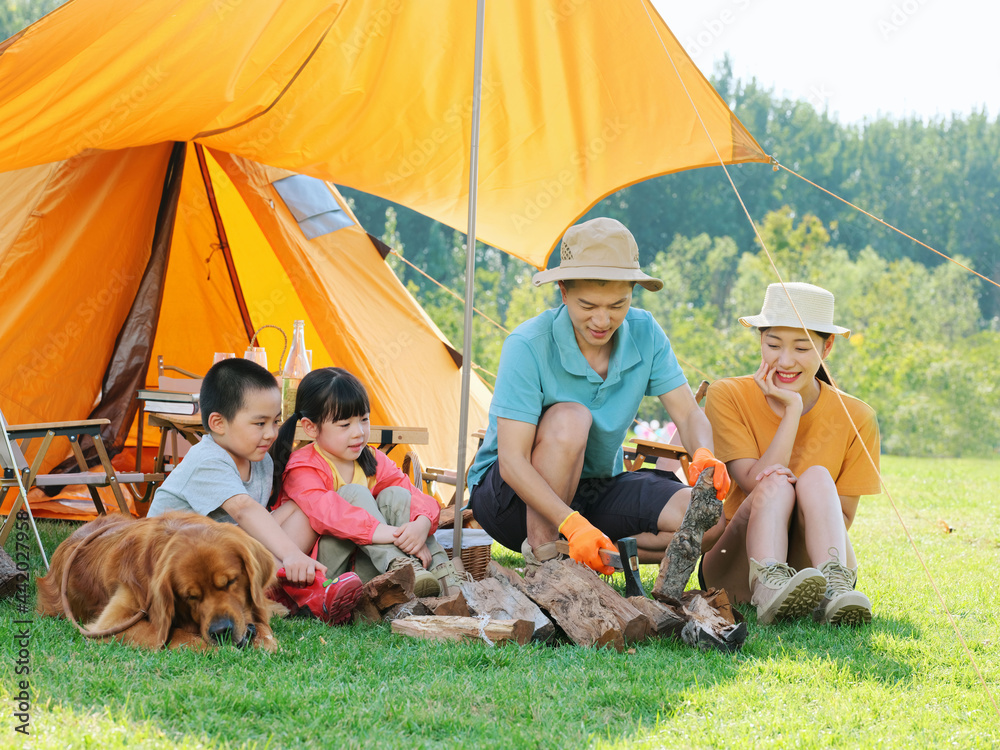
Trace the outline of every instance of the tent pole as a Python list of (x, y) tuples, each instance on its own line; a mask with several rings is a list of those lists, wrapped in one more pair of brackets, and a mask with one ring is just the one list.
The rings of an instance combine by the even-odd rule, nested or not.
[(455, 501), (456, 507), (453, 542), (453, 558), (456, 568), (460, 571), (464, 569), (461, 562), (462, 536), (462, 507), (465, 489), (465, 465), (467, 446), (470, 386), (472, 367), (472, 334), (476, 237), (476, 222), (482, 67), (484, 30), (485, 0), (477, 0), (475, 58), (473, 85), (473, 104), (471, 116), (471, 137), (466, 272), (461, 393)]

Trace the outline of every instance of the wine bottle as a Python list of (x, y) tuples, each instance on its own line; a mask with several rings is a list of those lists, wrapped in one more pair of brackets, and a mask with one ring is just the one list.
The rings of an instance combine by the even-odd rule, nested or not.
[(309, 368), (304, 337), (304, 320), (295, 320), (291, 346), (282, 371), (282, 420), (287, 419), (295, 410), (295, 404), (298, 386), (302, 378), (309, 372)]

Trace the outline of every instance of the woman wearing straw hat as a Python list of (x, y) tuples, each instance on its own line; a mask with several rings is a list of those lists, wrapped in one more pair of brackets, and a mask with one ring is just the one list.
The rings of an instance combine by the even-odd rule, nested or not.
[(758, 329), (762, 361), (754, 375), (718, 380), (709, 387), (705, 410), (712, 424), (719, 458), (725, 461), (734, 480), (719, 524), (708, 535), (718, 540), (703, 558), (700, 573), (702, 586), (724, 587), (735, 600), (756, 604), (759, 624), (810, 615), (818, 622), (833, 624), (863, 624), (871, 621), (871, 604), (865, 595), (855, 590), (858, 567), (848, 534), (861, 495), (879, 493), (879, 433), (874, 411), (863, 402), (833, 388), (821, 363), (830, 353), (836, 335), (849, 336), (850, 331), (833, 323), (834, 297), (830, 292), (808, 283), (769, 284), (760, 315), (740, 318), (742, 325)]
[(659, 563), (691, 500), (689, 486), (653, 472), (623, 472), (622, 444), (644, 395), (658, 396), (677, 425), (682, 442), (693, 455), (693, 476), (709, 465), (715, 466), (715, 487), (721, 500), (730, 483), (724, 465), (713, 457), (711, 427), (697, 404), (662, 329), (648, 312), (630, 307), (635, 283), (655, 292), (663, 283), (640, 271), (636, 243), (628, 229), (614, 219), (598, 218), (570, 228), (562, 239), (560, 267), (535, 274), (534, 285), (558, 281), (563, 304), (524, 323), (509, 335), (503, 346), (486, 436), (468, 475), (474, 517), (495, 540), (524, 554), (529, 566), (557, 555), (554, 543), (560, 533), (568, 539), (571, 557), (604, 574), (613, 571), (600, 560), (600, 548), (616, 551), (611, 539), (636, 536), (641, 561)]

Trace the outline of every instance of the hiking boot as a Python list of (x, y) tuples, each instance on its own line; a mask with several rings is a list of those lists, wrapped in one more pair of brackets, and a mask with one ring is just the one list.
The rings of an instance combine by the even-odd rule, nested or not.
[(825, 595), (813, 612), (813, 619), (818, 623), (834, 625), (863, 625), (872, 622), (871, 601), (862, 593), (854, 590), (857, 577), (857, 570), (845, 566), (834, 559), (821, 564), (820, 569), (826, 581)]
[(458, 591), (462, 583), (474, 581), (470, 573), (466, 572), (459, 573), (455, 567), (453, 562), (450, 560), (435, 567), (430, 571), (438, 581), (442, 589), (442, 595), (446, 595)]
[(340, 625), (348, 621), (362, 593), (362, 584), (360, 578), (353, 572), (344, 573), (334, 579), (327, 579), (317, 570), (315, 581), (308, 586), (298, 586), (284, 581), (285, 573), (283, 568), (277, 571), (281, 591), (272, 597), (277, 601), (289, 607), (290, 611), (299, 616), (305, 615), (315, 617), (328, 624)]
[(432, 597), (440, 595), (441, 587), (435, 575), (426, 569), (418, 558), (409, 556), (392, 559), (388, 571), (396, 570), (402, 567), (411, 566), (414, 571), (414, 596), (419, 597)]
[(776, 619), (790, 619), (806, 616), (814, 610), (822, 598), (826, 583), (822, 573), (814, 568), (808, 568), (798, 571), (784, 563), (775, 563), (765, 566), (750, 557), (750, 573), (749, 580), (752, 593), (751, 603), (757, 607), (758, 625), (772, 624)]
[(542, 544), (533, 549), (526, 538), (521, 547), (521, 552), (525, 560), (526, 568), (526, 572), (536, 569), (543, 563), (555, 559), (565, 559), (567, 556), (557, 551), (555, 542), (550, 542)]

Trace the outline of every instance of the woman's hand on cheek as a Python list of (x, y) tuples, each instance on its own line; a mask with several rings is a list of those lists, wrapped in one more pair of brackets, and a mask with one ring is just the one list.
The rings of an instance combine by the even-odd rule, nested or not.
[(768, 365), (766, 361), (762, 360), (761, 364), (753, 378), (764, 395), (777, 401), (786, 407), (795, 406), (802, 407), (802, 399), (799, 393), (783, 387), (776, 382), (776, 377), (778, 370), (777, 365)]
[(757, 370), (754, 374), (753, 379), (765, 396), (768, 395), (769, 385), (767, 381), (769, 373), (769, 368), (763, 358)]

